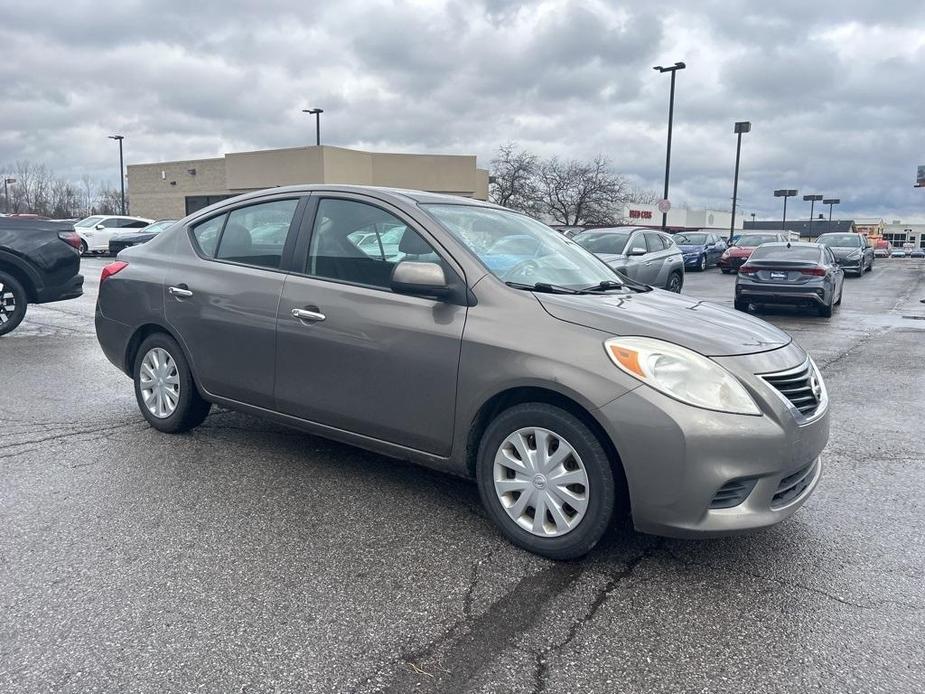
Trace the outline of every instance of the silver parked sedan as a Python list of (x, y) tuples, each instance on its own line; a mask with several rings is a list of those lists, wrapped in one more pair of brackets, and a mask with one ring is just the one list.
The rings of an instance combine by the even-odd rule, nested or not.
[(173, 434), (200, 424), (215, 403), (395, 457), (476, 479), (487, 513), (511, 542), (557, 560), (582, 556), (598, 542), (616, 515), (629, 514), (640, 531), (675, 536), (709, 536), (763, 527), (786, 519), (807, 499), (821, 478), (820, 456), (829, 435), (828, 400), (819, 371), (805, 351), (774, 326), (722, 306), (691, 300), (620, 276), (581, 246), (524, 215), (478, 201), (429, 193), (346, 186), (297, 186), (252, 193), (222, 202), (191, 215), (146, 244), (125, 250), (102, 273), (96, 316), (97, 335), (107, 358), (132, 378), (140, 412), (155, 429)]
[(599, 257), (611, 267), (625, 276), (642, 283), (680, 293), (683, 286), (684, 276), (684, 259), (681, 250), (670, 236), (651, 229), (627, 227), (588, 230), (573, 237), (574, 241)]

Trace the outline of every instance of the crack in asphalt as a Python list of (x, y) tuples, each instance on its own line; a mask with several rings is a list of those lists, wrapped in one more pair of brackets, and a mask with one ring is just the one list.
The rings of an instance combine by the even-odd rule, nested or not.
[(925, 609), (925, 605), (917, 605), (895, 600), (884, 600), (873, 603), (860, 603), (849, 600), (819, 588), (795, 581), (789, 581), (776, 577), (763, 574), (756, 571), (735, 568), (730, 566), (718, 566), (705, 562), (685, 559), (666, 549), (665, 554), (686, 568), (696, 566), (726, 573), (734, 573), (774, 583), (783, 587), (795, 587), (812, 593), (843, 605), (863, 610), (875, 610), (887, 606), (899, 607), (914, 611)]
[[(130, 428), (140, 428), (147, 425), (137, 421), (133, 421), (110, 425), (95, 428), (84, 428), (63, 430), (55, 434), (38, 438), (27, 438), (19, 441), (0, 444), (0, 459), (10, 458), (41, 449), (41, 447), (35, 447), (34, 444), (42, 444), (70, 438), (82, 441), (92, 437)], [(32, 448), (24, 448), (32, 445)]]
[(593, 620), (612, 592), (618, 588), (623, 581), (632, 576), (638, 566), (645, 560), (651, 557), (662, 548), (665, 542), (663, 538), (659, 538), (654, 544), (627, 562), (624, 568), (613, 576), (598, 590), (585, 613), (569, 626), (566, 637), (557, 643), (532, 653), (535, 665), (533, 694), (541, 694), (546, 691), (550, 659), (568, 646), (577, 636), (584, 626)]
[[(406, 664), (381, 691), (386, 692), (406, 692), (410, 690), (434, 692), (460, 691), (470, 679), (496, 658), (514, 638), (529, 631), (540, 617), (543, 609), (550, 601), (573, 585), (587, 569), (581, 564), (562, 564), (554, 563), (538, 572), (522, 578), (514, 588), (496, 601), (482, 614), (474, 619), (462, 619), (426, 646), (402, 655), (398, 662)], [(436, 662), (429, 662), (436, 655)]]

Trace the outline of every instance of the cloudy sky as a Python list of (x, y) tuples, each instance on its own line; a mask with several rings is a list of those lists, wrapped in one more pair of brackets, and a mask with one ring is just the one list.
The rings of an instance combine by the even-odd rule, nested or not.
[(729, 209), (735, 148), (733, 121), (750, 120), (754, 127), (743, 143), (740, 206), (762, 218), (780, 215), (772, 190), (783, 186), (842, 198), (841, 214), (925, 220), (925, 189), (913, 189), (916, 164), (925, 164), (925, 6), (923, 0), (854, 1), (850, 0), (714, 0), (609, 2), (481, 0), (414, 1), (176, 0), (103, 2), (0, 0), (0, 167), (27, 158), (77, 180), (83, 173), (117, 182), (116, 146), (106, 135), (123, 133), (128, 163), (215, 156), (223, 152), (314, 143), (313, 121), (299, 109), (321, 106), (323, 142), (378, 151), (474, 153), (486, 168), (497, 145), (511, 140), (540, 154), (584, 158), (604, 152), (619, 170), (649, 188), (660, 190), (663, 173), (669, 78), (651, 67), (683, 59), (689, 67), (678, 76), (672, 170), (673, 203)]

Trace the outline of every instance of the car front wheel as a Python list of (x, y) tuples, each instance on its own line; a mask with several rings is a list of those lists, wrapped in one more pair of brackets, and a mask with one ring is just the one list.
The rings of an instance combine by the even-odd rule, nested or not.
[(7, 273), (0, 271), (0, 336), (10, 333), (21, 323), (25, 316), (27, 308), (27, 296), (24, 288), (19, 281)]
[(490, 423), (481, 440), (477, 461), (477, 480), (482, 501), (492, 519), (511, 542), (529, 551), (557, 560), (575, 559), (588, 553), (607, 531), (613, 515), (615, 502), (614, 477), (607, 454), (597, 437), (580, 419), (560, 408), (545, 403), (525, 403), (505, 410)]
[(202, 398), (197, 389), (184, 354), (174, 339), (165, 333), (155, 333), (143, 341), (136, 355), (133, 373), (136, 398), (142, 414), (152, 427), (167, 433), (180, 433), (199, 425), (209, 413), (210, 403)]

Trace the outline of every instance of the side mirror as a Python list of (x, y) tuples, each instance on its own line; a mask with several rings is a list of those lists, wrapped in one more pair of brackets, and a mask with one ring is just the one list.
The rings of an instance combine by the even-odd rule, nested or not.
[(106, 228), (101, 222), (99, 225), (98, 223), (95, 227), (96, 230), (102, 230)]
[(629, 256), (641, 256), (647, 254), (647, 249), (639, 247), (634, 247), (629, 250), (627, 254)]
[(393, 269), (391, 280), (391, 288), (395, 293), (441, 299), (446, 297), (450, 291), (443, 268), (438, 263), (409, 261), (401, 261)]

